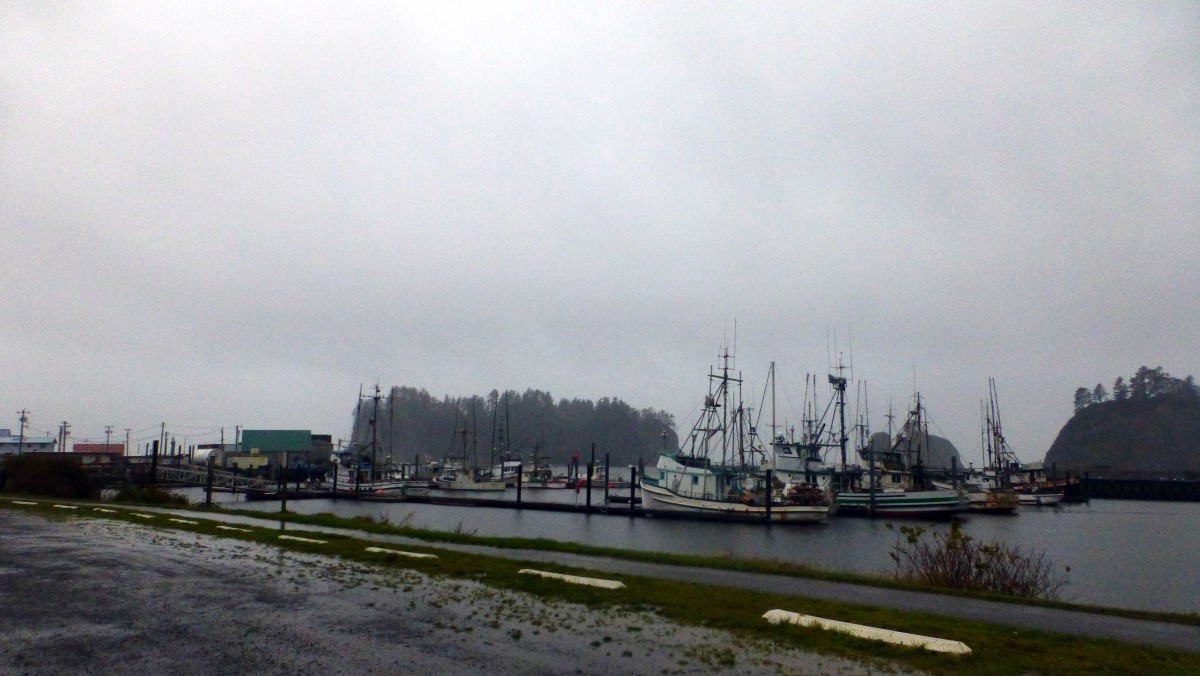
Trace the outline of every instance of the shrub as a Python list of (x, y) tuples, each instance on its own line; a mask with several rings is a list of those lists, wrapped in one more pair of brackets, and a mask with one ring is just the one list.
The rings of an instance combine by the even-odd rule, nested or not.
[(82, 465), (79, 458), (67, 454), (29, 453), (4, 457), (4, 467), (8, 476), (6, 489), (15, 492), (65, 498), (86, 499), (95, 497), (98, 492)]
[(188, 505), (188, 500), (183, 496), (177, 495), (155, 486), (125, 486), (119, 490), (113, 500), (115, 502), (162, 505), (162, 504), (175, 505)]
[(997, 541), (982, 543), (963, 533), (959, 523), (951, 523), (949, 531), (929, 531), (919, 526), (902, 526), (899, 530), (905, 541), (897, 543), (889, 554), (896, 565), (895, 577), (900, 580), (938, 587), (986, 592), (1021, 597), (1057, 600), (1067, 582), (1068, 567), (1061, 573), (1057, 572), (1057, 565), (1041, 552), (1032, 553)]

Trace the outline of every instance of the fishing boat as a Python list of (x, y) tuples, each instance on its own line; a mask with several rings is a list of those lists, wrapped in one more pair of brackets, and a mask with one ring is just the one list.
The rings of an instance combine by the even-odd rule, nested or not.
[(1013, 488), (1008, 469), (1016, 460), (1015, 454), (1009, 446), (1003, 433), (997, 392), (994, 378), (989, 378), (989, 399), (985, 409), (981, 401), (981, 444), (984, 456), (984, 464), (981, 471), (968, 473), (967, 482), (970, 511), (977, 513), (1014, 514), (1019, 504), (1018, 494)]
[(329, 460), (335, 465), (334, 470), (326, 475), (325, 481), (337, 495), (397, 495), (412, 496), (428, 494), (428, 481), (417, 478), (403, 468), (386, 465), (382, 468), (376, 469), (368, 454), (354, 451), (340, 451), (333, 454)]
[[(377, 383), (372, 400), (372, 410), (368, 421), (370, 432), (369, 442), (361, 442), (352, 437), (349, 449), (337, 451), (329, 458), (335, 468), (325, 476), (325, 481), (334, 493), (358, 496), (369, 495), (424, 495), (428, 493), (428, 483), (416, 476), (415, 469), (392, 465), (390, 453), (385, 457), (382, 466), (377, 460), (380, 453), (377, 424), (381, 394)], [(356, 406), (355, 421), (356, 431), (363, 397), (360, 389), (359, 402)]]
[(763, 453), (741, 399), (741, 379), (731, 375), (728, 350), (724, 350), (721, 368), (709, 374), (709, 391), (704, 400), (703, 408), (683, 447), (674, 454), (660, 453), (654, 468), (646, 468), (639, 481), (644, 507), (650, 510), (683, 511), (718, 519), (799, 523), (821, 522), (828, 517), (831, 503), (823, 493), (797, 490), (760, 468)]
[(430, 487), (442, 491), (497, 492), (503, 492), (507, 487), (504, 480), (493, 478), (490, 473), (490, 468), (485, 468), (481, 471), (477, 470), (468, 463), (468, 445), (469, 433), (465, 422), (461, 431), (462, 443), (461, 455), (449, 457), (441, 465), (441, 472), (433, 478)]
[(540, 442), (533, 446), (531, 464), (522, 470), (521, 481), (524, 488), (535, 489), (565, 489), (574, 487), (574, 482), (567, 474), (556, 474), (551, 466), (543, 462), (544, 458), (540, 455), (542, 446)]
[[(813, 402), (808, 397), (808, 378), (806, 377), (805, 409), (799, 436), (793, 426), (785, 433), (779, 433), (779, 427), (776, 423), (775, 398), (775, 366), (773, 362), (768, 373), (768, 381), (770, 389), (772, 440), (769, 453), (762, 465), (763, 470), (771, 470), (774, 476), (783, 481), (789, 486), (789, 491), (805, 492), (820, 491), (829, 494), (834, 473), (833, 469), (826, 465), (823, 458), (823, 449), (833, 445), (828, 430), (834, 404), (832, 400), (822, 416), (817, 416)], [(816, 381), (814, 376), (812, 392), (816, 391)]]
[(502, 460), (501, 463), (492, 466), (490, 473), (490, 480), (495, 481), (501, 481), (510, 487), (515, 486), (522, 469), (522, 463), (518, 460)]
[(1051, 487), (1033, 485), (1019, 487), (1016, 492), (1020, 505), (1035, 506), (1057, 506), (1063, 501), (1064, 495), (1061, 490), (1057, 490)]
[(502, 492), (507, 488), (504, 481), (495, 480), (479, 477), (471, 468), (464, 465), (454, 469), (444, 470), (442, 474), (433, 478), (431, 487), (437, 490), (448, 491), (497, 492)]
[(574, 487), (575, 483), (570, 477), (560, 474), (555, 474), (550, 466), (543, 466), (531, 468), (523, 472), (522, 481), (523, 487), (527, 489), (565, 489)]
[(929, 436), (922, 403), (918, 393), (915, 405), (893, 442), (886, 449), (877, 449), (873, 446), (863, 446), (858, 453), (865, 466), (847, 490), (840, 490), (835, 497), (838, 514), (877, 516), (897, 518), (920, 518), (935, 519), (952, 517), (969, 509), (969, 497), (961, 486), (952, 486), (951, 490), (938, 490), (924, 464), (929, 449)]

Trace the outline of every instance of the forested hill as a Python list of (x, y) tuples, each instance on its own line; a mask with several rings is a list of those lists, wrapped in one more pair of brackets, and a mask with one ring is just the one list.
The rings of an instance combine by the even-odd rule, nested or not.
[(412, 463), (419, 454), (421, 463), (451, 455), (465, 455), (483, 465), (509, 451), (528, 464), (536, 447), (540, 460), (565, 466), (573, 452), (579, 452), (585, 463), (594, 442), (599, 463), (604, 453), (609, 453), (612, 467), (636, 463), (640, 457), (650, 461), (659, 450), (679, 448), (672, 414), (652, 409), (637, 410), (619, 399), (603, 398), (598, 401), (561, 399), (556, 403), (550, 393), (535, 390), (492, 392), (486, 396), (438, 399), (422, 388), (395, 387), (381, 395), (375, 414), (376, 400), (364, 395), (355, 412), (354, 441), (360, 444), (371, 443), (371, 415), (376, 415), (380, 457), (391, 455), (394, 462)]
[(1142, 367), (1127, 384), (1121, 377), (1114, 383), (1113, 398), (1101, 384), (1093, 388), (1079, 388), (1075, 395), (1075, 414), (1062, 429), (1046, 455), (1046, 465), (1053, 463), (1058, 470), (1090, 471), (1094, 474), (1156, 473), (1166, 476), (1200, 473), (1200, 392), (1191, 376), (1181, 380), (1170, 377), (1160, 367), (1153, 369)]

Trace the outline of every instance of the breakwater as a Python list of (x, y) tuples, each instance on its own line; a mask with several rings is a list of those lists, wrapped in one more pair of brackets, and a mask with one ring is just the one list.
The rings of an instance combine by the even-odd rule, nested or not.
[(1143, 500), (1200, 502), (1200, 481), (1188, 480), (1130, 479), (1099, 478), (1087, 478), (1075, 487), (1086, 492), (1086, 498), (1097, 498)]

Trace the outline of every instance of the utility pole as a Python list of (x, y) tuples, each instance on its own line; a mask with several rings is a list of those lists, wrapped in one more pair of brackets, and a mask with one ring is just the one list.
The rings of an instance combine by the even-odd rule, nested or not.
[(129, 428), (123, 428), (126, 433), (126, 438), (124, 451), (124, 455), (129, 456), (129, 451), (130, 437), (131, 429)]
[(113, 429), (111, 425), (106, 425), (105, 428), (106, 439), (105, 446), (105, 452), (107, 452), (110, 444), (111, 436)]
[(23, 409), (20, 413), (20, 425), (19, 440), (18, 455), (23, 454), (23, 442), (25, 433), (25, 429), (28, 421), (27, 415), (28, 411)]
[(67, 452), (67, 442), (70, 430), (70, 424), (64, 420), (60, 426), (61, 452)]

